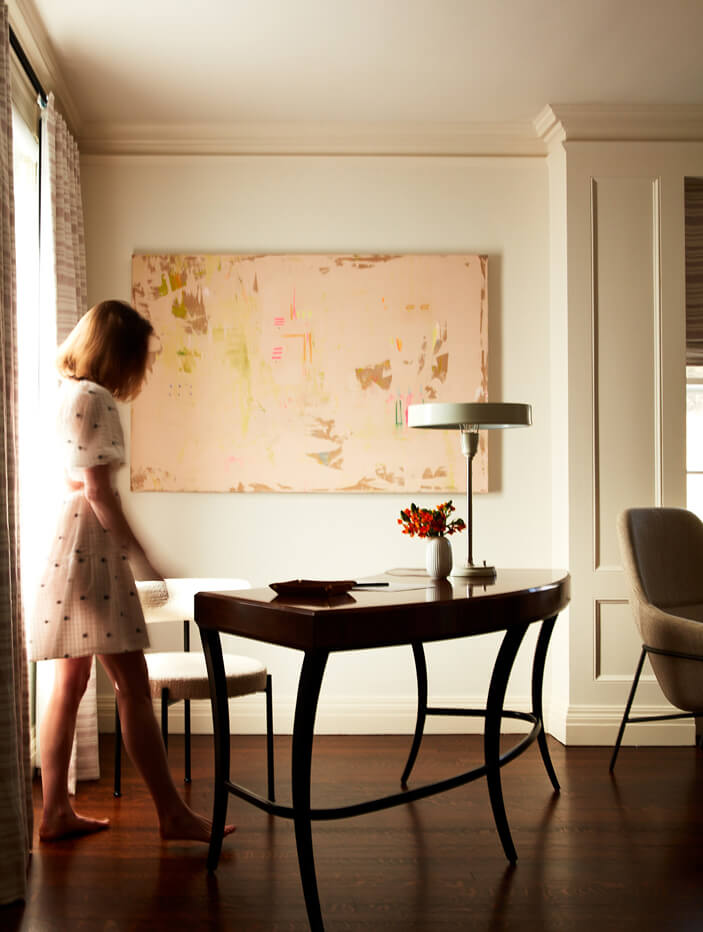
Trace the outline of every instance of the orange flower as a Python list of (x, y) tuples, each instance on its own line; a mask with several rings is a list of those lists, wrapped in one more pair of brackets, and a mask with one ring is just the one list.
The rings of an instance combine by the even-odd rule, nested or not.
[(412, 537), (417, 536), (423, 538), (449, 536), (465, 529), (465, 522), (461, 518), (448, 521), (448, 516), (456, 510), (451, 500), (433, 509), (420, 508), (413, 502), (408, 510), (400, 510), (400, 517), (396, 522), (404, 528), (402, 532)]

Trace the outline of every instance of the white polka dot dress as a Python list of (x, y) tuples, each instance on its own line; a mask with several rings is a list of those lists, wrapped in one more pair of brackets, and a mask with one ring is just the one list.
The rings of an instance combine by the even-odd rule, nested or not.
[[(68, 493), (62, 507), (47, 566), (42, 578), (34, 611), (30, 621), (29, 659), (36, 660), (76, 657), (104, 653), (116, 653), (147, 648), (149, 644), (143, 613), (126, 553), (112, 534), (101, 526), (81, 488)], [(87, 467), (106, 464), (116, 467), (124, 463), (124, 441), (115, 400), (106, 389), (88, 380), (62, 382), (58, 421), (58, 450), (63, 449), (66, 472), (74, 482), (83, 482), (83, 470)]]

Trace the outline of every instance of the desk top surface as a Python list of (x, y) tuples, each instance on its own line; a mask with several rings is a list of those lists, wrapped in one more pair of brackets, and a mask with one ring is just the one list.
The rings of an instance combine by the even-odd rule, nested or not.
[(374, 578), (389, 582), (389, 586), (370, 589), (355, 589), (343, 595), (317, 598), (282, 598), (269, 588), (236, 591), (199, 592), (195, 597), (195, 619), (201, 629), (210, 629), (303, 650), (349, 650), (452, 638), (503, 630), (513, 624), (534, 622), (558, 614), (569, 603), (570, 577), (566, 571), (545, 569), (498, 569), (496, 581), (483, 584), (460, 579), (432, 581), (425, 575), (410, 575), (408, 570), (389, 571)]

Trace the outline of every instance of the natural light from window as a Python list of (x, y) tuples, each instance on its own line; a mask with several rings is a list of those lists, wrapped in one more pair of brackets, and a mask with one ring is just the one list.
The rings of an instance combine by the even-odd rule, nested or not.
[(41, 460), (38, 445), (41, 420), (39, 414), (39, 147), (37, 139), (19, 114), (13, 108), (13, 132), (16, 266), (17, 276), (17, 325), (19, 389), (20, 534), (23, 600), (26, 607), (31, 604), (37, 581), (38, 542), (43, 529), (41, 510), (37, 505), (37, 473)]
[(693, 366), (687, 366), (687, 386), (686, 453), (687, 487), (687, 508), (695, 513), (703, 520), (703, 367)]

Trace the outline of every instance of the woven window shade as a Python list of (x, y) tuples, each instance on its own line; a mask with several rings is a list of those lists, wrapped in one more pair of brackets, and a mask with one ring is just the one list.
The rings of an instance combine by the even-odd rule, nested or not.
[(703, 366), (703, 178), (685, 178), (685, 232), (686, 272), (686, 365)]

